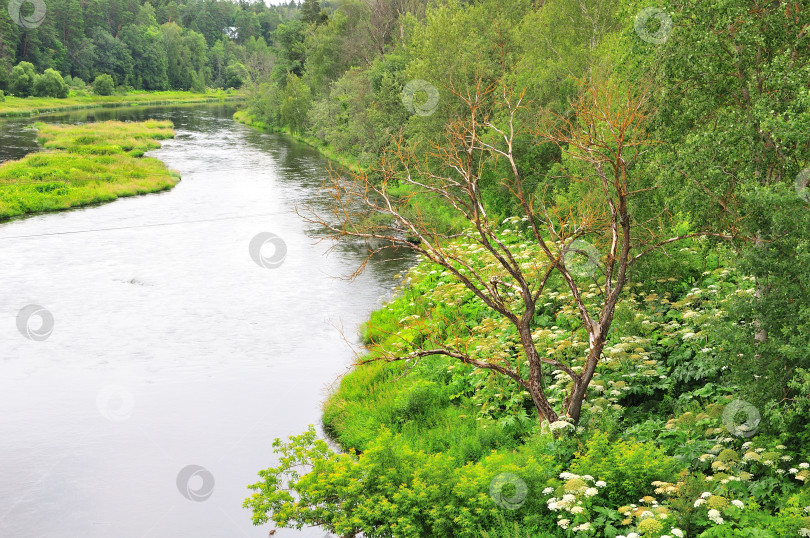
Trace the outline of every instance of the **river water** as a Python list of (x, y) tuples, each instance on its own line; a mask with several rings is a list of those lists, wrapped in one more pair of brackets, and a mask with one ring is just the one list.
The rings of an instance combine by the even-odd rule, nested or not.
[[(273, 465), (272, 439), (299, 433), (319, 421), (321, 404), (329, 387), (354, 359), (346, 339), (356, 343), (357, 328), (390, 290), (403, 262), (378, 259), (354, 282), (336, 278), (355, 270), (365, 253), (362, 248), (348, 243), (326, 255), (330, 244), (316, 242), (317, 235), (292, 209), (295, 205), (324, 199), (318, 191), (328, 163), (311, 148), (236, 124), (227, 106), (95, 110), (45, 118), (49, 121), (171, 119), (178, 136), (150, 154), (180, 172), (183, 180), (171, 191), (123, 199), (108, 204), (16, 220), (0, 225), (0, 537), (265, 537), (273, 526), (252, 527), (249, 512), (240, 506), (259, 470)], [(36, 150), (35, 134), (25, 128), (32, 120), (0, 122), (0, 161)], [(262, 267), (249, 256), (249, 242), (262, 231), (277, 235), (286, 245), (286, 256), (277, 267)], [(45, 309), (29, 320), (30, 339), (18, 327), (18, 313), (29, 304)], [(279, 530), (274, 536), (324, 536), (323, 530)], [(260, 252), (268, 260), (281, 254), (270, 245)]]

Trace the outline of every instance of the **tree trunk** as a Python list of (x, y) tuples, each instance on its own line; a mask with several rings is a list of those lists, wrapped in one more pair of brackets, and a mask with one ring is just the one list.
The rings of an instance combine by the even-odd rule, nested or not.
[(577, 425), (580, 419), (582, 407), (591, 380), (594, 374), (599, 358), (604, 347), (606, 335), (612, 319), (611, 315), (607, 323), (607, 327), (600, 327), (600, 334), (595, 338), (588, 356), (586, 367), (582, 373), (580, 379), (576, 381), (570, 395), (566, 411), (568, 416), (573, 420), (574, 425)]
[(530, 381), (529, 392), (533, 400), (536, 409), (538, 413), (538, 419), (541, 425), (544, 419), (550, 423), (557, 421), (559, 417), (553, 409), (548, 401), (542, 391), (542, 387), (538, 387), (532, 386)]

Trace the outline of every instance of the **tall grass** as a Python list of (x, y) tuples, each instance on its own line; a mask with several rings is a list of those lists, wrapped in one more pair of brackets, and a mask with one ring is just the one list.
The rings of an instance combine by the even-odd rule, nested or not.
[(148, 105), (183, 104), (213, 102), (225, 100), (240, 100), (245, 97), (242, 93), (230, 90), (226, 91), (216, 90), (203, 94), (184, 91), (174, 91), (154, 92), (140, 91), (108, 96), (102, 96), (73, 92), (66, 98), (38, 97), (23, 98), (10, 96), (6, 96), (5, 100), (0, 102), (0, 117), (22, 117), (33, 116), (49, 112), (91, 108), (114, 107), (132, 105)]
[(160, 147), (160, 140), (174, 137), (171, 121), (149, 120), (141, 123), (127, 123), (112, 121), (81, 125), (52, 125), (37, 123), (38, 139), (46, 150), (0, 165), (0, 220), (33, 213), (55, 211), (114, 200), (120, 197), (155, 192), (172, 188), (179, 180), (179, 175), (171, 171), (159, 160), (143, 156), (146, 151)]

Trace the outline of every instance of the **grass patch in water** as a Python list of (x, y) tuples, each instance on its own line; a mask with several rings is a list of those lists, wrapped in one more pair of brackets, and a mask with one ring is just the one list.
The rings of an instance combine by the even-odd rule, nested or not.
[(172, 188), (179, 180), (179, 175), (171, 171), (158, 159), (143, 156), (146, 151), (160, 147), (160, 140), (171, 138), (175, 135), (170, 121), (149, 120), (138, 123), (112, 121), (79, 125), (56, 125), (37, 123), (38, 137), (45, 150), (0, 165), (0, 220), (34, 213), (56, 211), (92, 204), (112, 201), (120, 197), (156, 192)]

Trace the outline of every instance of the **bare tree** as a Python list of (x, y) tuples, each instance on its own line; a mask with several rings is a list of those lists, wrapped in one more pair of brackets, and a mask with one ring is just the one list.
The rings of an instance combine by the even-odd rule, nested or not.
[[(460, 341), (450, 347), (446, 343), (399, 354), (379, 348), (370, 360), (409, 361), (440, 354), (510, 378), (531, 395), (540, 421), (556, 422), (564, 415), (577, 424), (588, 388), (599, 362), (631, 265), (656, 248), (696, 234), (670, 237), (656, 236), (655, 228), (635, 221), (628, 207), (634, 197), (653, 188), (634, 176), (633, 166), (653, 143), (645, 129), (648, 99), (644, 92), (623, 92), (607, 84), (593, 84), (583, 88), (568, 117), (554, 117), (535, 130), (526, 126), (533, 113), (526, 108), (523, 95), (496, 84), (487, 86), (481, 81), (461, 90), (451, 83), (448, 90), (461, 103), (463, 116), (448, 123), (444, 138), (426, 151), (406, 147), (401, 138), (381, 164), (381, 181), (361, 172), (348, 177), (333, 172), (326, 186), (333, 199), (332, 215), (319, 214), (311, 207), (301, 213), (305, 218), (327, 228), (332, 238), (361, 238), (369, 243), (371, 255), (384, 247), (405, 248), (440, 266), (498, 315), (505, 317), (518, 333), (522, 356), (517, 360), (477, 357)], [(530, 327), (538, 305), (547, 301), (555, 274), (569, 291), (590, 344), (583, 360), (566, 362), (540, 353)], [(567, 155), (566, 173), (572, 182), (582, 182), (582, 198), (567, 204), (548, 204), (542, 188), (527, 185), (515, 158), (516, 138), (530, 133), (539, 141), (553, 142)], [(482, 174), (494, 170), (506, 170), (500, 182), (511, 192), (528, 226), (527, 233), (542, 255), (529, 268), (502, 239), (497, 222), (492, 222), (482, 195)], [(411, 198), (392, 196), (392, 186), (409, 185), (415, 198), (438, 198), (464, 218), (471, 228), (462, 234), (435, 230), (413, 206)], [(460, 234), (477, 243), (497, 265), (499, 275), (486, 277), (471, 259), (452, 246)], [(553, 409), (544, 386), (544, 370), (564, 371), (572, 382), (559, 410)], [(583, 278), (572, 266), (577, 262), (575, 254), (591, 256), (581, 245), (595, 249), (598, 278)], [(582, 298), (586, 287), (598, 282), (601, 291), (596, 306)]]

